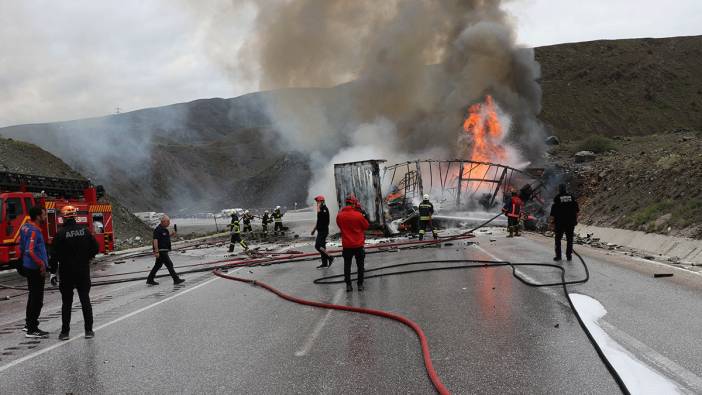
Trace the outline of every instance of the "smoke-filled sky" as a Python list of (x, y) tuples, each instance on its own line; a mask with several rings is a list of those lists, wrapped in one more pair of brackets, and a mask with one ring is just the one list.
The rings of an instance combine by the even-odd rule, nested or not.
[[(27, 123), (72, 119), (113, 113), (117, 106), (126, 111), (207, 97), (231, 97), (279, 83), (270, 73), (263, 76), (256, 66), (241, 67), (246, 60), (237, 58), (246, 52), (236, 52), (247, 40), (256, 20), (255, 9), (247, 2), (234, 0), (209, 2), (156, 0), (152, 1), (128, 0), (117, 2), (82, 0), (63, 2), (47, 0), (2, 0), (0, 4), (0, 126)], [(513, 0), (505, 4), (516, 27), (517, 41), (530, 46), (589, 40), (640, 37), (659, 37), (702, 34), (698, 16), (702, 14), (702, 0), (676, 0), (663, 3), (653, 0)], [(286, 82), (305, 83), (304, 75), (286, 76)], [(339, 74), (331, 81), (315, 80), (318, 84), (338, 82)], [(333, 42), (325, 41), (329, 51), (334, 51)], [(304, 65), (296, 64), (296, 70), (304, 69)]]

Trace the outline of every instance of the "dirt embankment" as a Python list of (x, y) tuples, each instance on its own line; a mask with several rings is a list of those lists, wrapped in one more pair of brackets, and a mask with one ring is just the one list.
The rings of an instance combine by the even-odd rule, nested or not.
[[(10, 139), (0, 138), (0, 171), (4, 171), (53, 177), (81, 179), (86, 179), (57, 157), (32, 144)], [(151, 237), (151, 230), (133, 215), (114, 198), (107, 196), (107, 200), (113, 205), (113, 212), (114, 230), (120, 246), (123, 240), (132, 239), (139, 237), (143, 240), (149, 241)]]
[[(552, 148), (551, 153), (555, 162), (560, 164), (573, 175), (582, 209), (582, 222), (591, 225), (605, 226), (702, 239), (702, 132), (683, 129), (678, 129), (663, 133), (644, 136), (616, 137), (608, 140), (568, 141)], [(573, 154), (584, 149), (593, 149), (600, 152), (590, 161), (577, 163)]]

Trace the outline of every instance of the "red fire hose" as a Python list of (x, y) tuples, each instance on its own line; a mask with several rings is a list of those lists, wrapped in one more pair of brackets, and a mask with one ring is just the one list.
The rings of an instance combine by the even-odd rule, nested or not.
[(401, 323), (412, 329), (417, 335), (419, 339), (425, 366), (429, 378), (439, 394), (445, 395), (450, 393), (441, 381), (433, 366), (429, 350), (427, 339), (423, 331), (419, 325), (413, 321), (401, 315), (375, 309), (357, 307), (312, 301), (289, 295), (265, 283), (254, 280), (229, 275), (222, 273), (219, 269), (215, 269), (214, 274), (223, 278), (259, 286), (273, 293), (279, 297), (298, 304), (327, 309), (347, 311), (384, 317)]

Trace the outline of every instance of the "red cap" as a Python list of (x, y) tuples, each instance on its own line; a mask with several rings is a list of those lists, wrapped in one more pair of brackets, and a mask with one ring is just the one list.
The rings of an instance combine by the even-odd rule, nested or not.
[(356, 205), (356, 207), (359, 203), (358, 199), (356, 197), (353, 193), (349, 193), (344, 201), (348, 204)]
[(321, 201), (325, 201), (325, 197), (322, 195), (318, 195), (313, 199), (318, 202)]

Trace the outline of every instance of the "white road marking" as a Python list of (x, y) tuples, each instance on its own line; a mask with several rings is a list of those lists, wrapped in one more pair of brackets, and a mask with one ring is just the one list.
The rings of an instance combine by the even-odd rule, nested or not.
[[(537, 288), (542, 292), (552, 296), (557, 297), (561, 294), (554, 289), (547, 287), (541, 287)], [(474, 246), (488, 256), (495, 260), (500, 261), (506, 261), (498, 257), (476, 244)], [(516, 268), (517, 273), (526, 280), (533, 283), (538, 283), (538, 280), (528, 275), (522, 271)], [(559, 302), (569, 307), (569, 305), (559, 300)]]
[[(632, 350), (636, 350), (638, 356), (670, 377), (674, 378), (675, 382), (682, 383), (689, 388), (697, 392), (702, 393), (702, 378), (687, 369), (664, 356), (642, 342), (616, 327), (603, 319), (599, 319), (598, 322), (603, 330), (619, 343), (625, 346), (625, 349)], [(570, 305), (561, 298), (561, 293), (554, 288), (542, 287), (538, 289), (547, 294), (557, 297), (558, 302), (570, 309)], [(503, 260), (476, 244), (475, 247), (493, 259), (502, 261)], [(538, 282), (534, 278), (518, 270), (517, 271), (522, 277), (531, 282)], [(653, 262), (662, 265), (664, 265), (657, 262)]]
[[(115, 319), (99, 326), (94, 329), (95, 332), (119, 322), (176, 298), (211, 283), (220, 277), (216, 277), (214, 278), (178, 293), (174, 295), (139, 309)], [(65, 341), (61, 341), (49, 347), (42, 349), (18, 359), (12, 361), (7, 364), (0, 367), (0, 373), (12, 367), (32, 359), (69, 343), (77, 339), (83, 338), (84, 334), (82, 334)], [(232, 272), (242, 269), (240, 268), (232, 271)]]
[[(333, 310), (329, 309), (326, 313), (317, 323), (312, 331), (301, 348), (293, 354), (297, 357), (302, 357), (308, 354), (312, 347), (314, 343), (320, 334), (323, 328), (331, 314)], [(344, 289), (340, 288), (337, 292), (331, 304), (338, 304), (339, 301), (344, 293)]]
[(694, 373), (676, 363), (662, 355), (643, 343), (624, 332), (608, 322), (603, 320), (598, 320), (599, 325), (618, 342), (624, 345), (629, 349), (635, 349), (640, 353), (640, 357), (656, 367), (671, 377), (675, 378), (677, 382), (683, 383), (689, 388), (695, 391), (695, 393), (702, 393), (702, 379)]
[(622, 379), (630, 391), (637, 394), (664, 394), (683, 393), (681, 387), (670, 378), (640, 360), (607, 334), (599, 324), (601, 318), (605, 316), (607, 312), (600, 302), (589, 296), (571, 292), (570, 296), (584, 323)]

